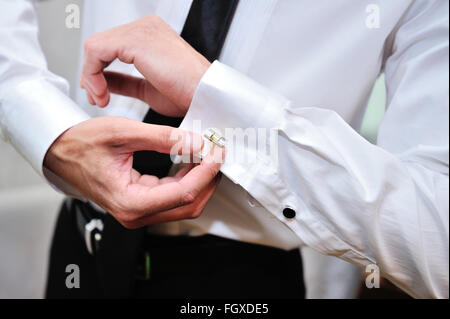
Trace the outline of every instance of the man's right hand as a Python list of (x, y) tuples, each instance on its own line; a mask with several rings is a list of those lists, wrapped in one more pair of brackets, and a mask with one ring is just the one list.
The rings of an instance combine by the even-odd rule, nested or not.
[(136, 228), (156, 223), (198, 217), (213, 193), (218, 182), (218, 174), (223, 158), (223, 150), (217, 148), (198, 165), (191, 165), (179, 172), (176, 176), (159, 179), (154, 176), (142, 175), (132, 168), (134, 151), (151, 150), (163, 153), (169, 153), (177, 146), (183, 145), (183, 152), (188, 149), (191, 154), (197, 154), (202, 148), (202, 138), (182, 130), (166, 126), (158, 126), (118, 117), (103, 117), (88, 120), (71, 128), (61, 135), (52, 145), (46, 155), (44, 165), (74, 187), (82, 194), (110, 213), (123, 225), (128, 228)]

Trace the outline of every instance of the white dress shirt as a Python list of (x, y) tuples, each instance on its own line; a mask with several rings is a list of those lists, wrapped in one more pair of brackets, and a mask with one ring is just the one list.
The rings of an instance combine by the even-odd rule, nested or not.
[[(365, 1), (240, 0), (219, 60), (214, 62), (201, 81), (181, 127), (190, 131), (200, 119), (202, 128), (215, 128), (222, 132), (229, 128), (265, 128), (274, 130), (278, 149), (278, 162), (258, 156), (251, 164), (239, 157), (228, 156), (221, 170), (225, 176), (201, 217), (197, 219), (153, 226), (151, 232), (196, 235), (207, 233), (238, 240), (289, 249), (308, 246), (323, 254), (332, 255), (361, 266), (377, 263), (382, 274), (414, 297), (448, 297), (449, 257), (449, 171), (448, 10), (448, 0)], [(116, 115), (142, 120), (149, 106), (130, 98), (114, 96), (106, 109), (91, 107), (80, 89), (76, 104), (66, 96), (68, 86), (66, 81), (48, 71), (36, 38), (37, 27), (30, 0), (0, 0), (0, 123), (4, 136), (49, 182), (69, 195), (78, 196), (77, 192), (42, 166), (44, 156), (51, 143), (65, 130), (93, 116)], [(191, 0), (116, 1), (86, 1), (83, 19), (83, 39), (96, 32), (129, 22), (151, 13), (159, 15), (177, 31), (181, 31), (191, 4)], [(375, 80), (381, 72), (385, 73), (387, 92), (387, 111), (380, 128), (377, 145), (371, 144), (358, 134), (368, 98)], [(247, 159), (258, 152), (250, 143), (235, 143), (235, 151)], [(133, 66), (114, 63), (111, 69), (138, 75)], [(379, 14), (379, 25), (371, 25), (369, 5), (375, 5)], [(295, 218), (286, 218), (282, 212), (288, 206), (296, 211)]]

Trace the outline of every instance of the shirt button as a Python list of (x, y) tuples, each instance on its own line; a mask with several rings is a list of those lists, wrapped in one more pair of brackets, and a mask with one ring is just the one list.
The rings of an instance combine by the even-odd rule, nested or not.
[(283, 214), (285, 218), (290, 219), (294, 218), (296, 215), (296, 214), (295, 210), (289, 207), (287, 207), (283, 209)]

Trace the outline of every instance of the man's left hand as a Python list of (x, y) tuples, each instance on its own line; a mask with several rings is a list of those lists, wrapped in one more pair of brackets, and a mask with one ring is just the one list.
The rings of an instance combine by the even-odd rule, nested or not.
[[(151, 15), (134, 22), (94, 35), (85, 42), (85, 57), (80, 85), (87, 91), (88, 98), (91, 104), (104, 107), (109, 103), (110, 92), (137, 98), (151, 105), (155, 111), (164, 115), (176, 117), (183, 116), (187, 112), (197, 86), (202, 76), (210, 66), (210, 62), (200, 54), (178, 35), (174, 30), (159, 17)], [(116, 59), (135, 66), (145, 79), (112, 72), (104, 72), (105, 68)]]

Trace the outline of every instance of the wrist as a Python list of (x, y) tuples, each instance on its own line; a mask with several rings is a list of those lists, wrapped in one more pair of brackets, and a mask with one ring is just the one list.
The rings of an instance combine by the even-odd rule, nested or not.
[(64, 134), (68, 131), (66, 131), (60, 135), (51, 145), (47, 151), (43, 161), (44, 167), (45, 167), (55, 173), (57, 173), (57, 164), (58, 164), (61, 152), (62, 139)]
[(200, 60), (199, 58), (199, 62), (195, 68), (194, 72), (192, 73), (192, 77), (190, 81), (189, 80), (190, 84), (188, 87), (188, 91), (186, 94), (187, 97), (186, 102), (184, 105), (184, 110), (186, 114), (188, 111), (195, 93), (204, 75), (207, 71), (211, 65), (211, 64), (207, 59), (202, 56)]

